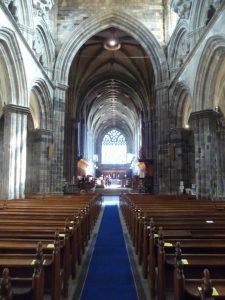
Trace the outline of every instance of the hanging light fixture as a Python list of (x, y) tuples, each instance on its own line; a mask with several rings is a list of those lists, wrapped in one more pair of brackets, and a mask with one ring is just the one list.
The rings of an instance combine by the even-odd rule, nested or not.
[(104, 44), (104, 48), (109, 51), (116, 51), (120, 49), (121, 45), (118, 38), (116, 36), (114, 31), (111, 31), (111, 36), (106, 40)]

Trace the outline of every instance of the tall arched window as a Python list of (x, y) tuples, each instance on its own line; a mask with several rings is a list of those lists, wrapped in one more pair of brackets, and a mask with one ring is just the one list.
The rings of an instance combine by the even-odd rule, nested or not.
[(109, 131), (104, 137), (102, 141), (102, 164), (126, 164), (127, 162), (127, 145), (126, 140), (123, 134), (114, 128), (113, 130)]

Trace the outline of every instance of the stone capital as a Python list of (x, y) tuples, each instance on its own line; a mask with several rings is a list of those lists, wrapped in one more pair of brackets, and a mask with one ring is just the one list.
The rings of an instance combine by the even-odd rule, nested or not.
[(163, 82), (162, 82), (155, 86), (156, 91), (157, 90), (160, 90), (165, 89), (169, 87), (169, 81), (165, 81)]
[(33, 132), (40, 136), (44, 136), (42, 135), (47, 136), (52, 136), (53, 135), (53, 131), (46, 129), (34, 129)]
[(56, 88), (60, 89), (61, 90), (66, 91), (69, 87), (67, 84), (58, 82), (56, 84)]
[(3, 107), (3, 112), (4, 114), (11, 113), (28, 114), (26, 115), (30, 114), (30, 110), (29, 107), (26, 107), (14, 104), (8, 104)]

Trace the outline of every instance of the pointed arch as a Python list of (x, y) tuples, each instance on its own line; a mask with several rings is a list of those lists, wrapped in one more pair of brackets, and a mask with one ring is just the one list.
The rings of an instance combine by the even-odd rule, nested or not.
[(225, 58), (225, 40), (224, 36), (214, 36), (209, 38), (205, 46), (198, 66), (196, 78), (194, 88), (193, 99), (195, 100), (194, 107), (194, 111), (197, 111), (207, 109), (214, 109), (214, 99), (215, 91), (217, 84), (216, 79), (222, 63)]
[[(179, 59), (179, 54), (184, 56), (187, 53), (184, 53), (184, 51), (188, 51), (187, 39), (188, 31), (188, 24), (187, 20), (181, 19), (175, 29), (169, 43), (168, 50), (168, 61), (170, 68), (172, 68), (173, 69), (178, 67)], [(185, 43), (184, 47), (187, 49), (184, 49), (180, 54), (179, 52), (182, 43)]]
[(18, 9), (20, 10), (20, 14), (19, 23), (20, 23), (28, 27), (33, 27), (33, 13), (32, 2), (27, 0), (22, 0), (24, 1), (19, 1), (17, 5), (19, 5)]
[(193, 31), (199, 28), (201, 28), (200, 32), (201, 30), (201, 33), (206, 25), (207, 15), (207, 14), (209, 7), (212, 2), (208, 0), (204, 0), (202, 1), (193, 1), (193, 7), (190, 22), (190, 31)]
[(166, 58), (163, 50), (151, 32), (141, 23), (130, 15), (121, 12), (113, 11), (113, 12), (87, 19), (83, 22), (75, 29), (67, 43), (64, 44), (60, 50), (56, 63), (55, 72), (54, 76), (56, 81), (62, 84), (67, 84), (68, 80), (71, 63), (80, 47), (91, 37), (99, 32), (111, 27), (115, 27), (128, 33), (136, 40), (137, 40), (147, 53), (151, 60), (154, 72), (156, 85), (168, 80), (168, 70)]
[(183, 82), (178, 82), (173, 90), (171, 108), (171, 114), (172, 128), (183, 128), (188, 124), (188, 120), (191, 113), (192, 107), (191, 98), (191, 94), (189, 89), (187, 85)]
[(53, 109), (50, 92), (47, 83), (42, 79), (37, 79), (34, 83), (31, 91), (34, 93), (38, 101), (39, 110), (40, 114), (40, 128), (43, 129), (52, 130), (52, 123)]
[[(46, 22), (42, 20), (38, 20), (40, 21), (35, 25), (35, 31), (36, 39), (33, 40), (33, 47), (32, 47), (37, 58), (41, 64), (42, 64), (46, 71), (52, 75), (53, 70), (54, 58), (54, 44), (53, 39), (51, 35), (47, 26)], [(37, 43), (38, 45), (35, 44)]]
[(22, 106), (28, 106), (27, 88), (27, 84), (24, 66), (22, 57), (17, 39), (15, 33), (8, 28), (2, 27), (0, 31), (0, 53), (3, 58), (7, 71), (9, 79), (10, 98), (8, 97), (6, 104), (14, 104)]

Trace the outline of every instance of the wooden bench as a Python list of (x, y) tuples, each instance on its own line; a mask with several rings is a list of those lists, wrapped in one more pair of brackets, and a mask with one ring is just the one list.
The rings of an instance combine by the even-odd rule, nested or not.
[(225, 299), (225, 279), (216, 279), (210, 280), (210, 273), (208, 269), (204, 269), (203, 274), (203, 279), (197, 279), (185, 278), (182, 261), (178, 260), (176, 264), (174, 271), (174, 300), (192, 300), (196, 299), (207, 300), (214, 300), (218, 299), (223, 300)]
[[(150, 288), (152, 297), (155, 296), (156, 281), (158, 286), (157, 291), (157, 295), (160, 300), (165, 299), (165, 284), (167, 281), (165, 278), (165, 266), (169, 264), (169, 257), (174, 261), (174, 256), (171, 251), (177, 241), (181, 240), (185, 247), (184, 254), (197, 259), (200, 265), (202, 259), (201, 273), (203, 269), (203, 263), (207, 267), (206, 258), (211, 259), (211, 263), (217, 270), (217, 275), (222, 277), (223, 273), (218, 272), (219, 265), (223, 256), (225, 244), (225, 225), (224, 221), (225, 217), (224, 210), (219, 207), (210, 201), (200, 201), (186, 197), (181, 197), (175, 198), (172, 196), (165, 197), (160, 196), (138, 195), (121, 195), (120, 200), (120, 205), (131, 239), (132, 239), (135, 251), (138, 256), (138, 260), (142, 267), (142, 272), (144, 277), (149, 279)], [(161, 226), (164, 228), (163, 233), (165, 240), (165, 245), (158, 232)], [(217, 257), (209, 253), (212, 248)], [(207, 244), (206, 237), (211, 241)], [(170, 273), (167, 278), (173, 278)], [(189, 263), (190, 269), (192, 264)]]
[[(69, 279), (70, 275), (75, 279), (75, 269), (76, 263), (81, 263), (81, 257), (85, 250), (92, 229), (100, 211), (101, 205), (101, 197), (94, 195), (89, 195), (86, 197), (58, 197), (55, 201), (53, 197), (49, 197), (45, 202), (46, 198), (40, 199), (36, 199), (1, 201), (2, 207), (0, 211), (0, 259), (4, 260), (4, 264), (11, 267), (11, 272), (21, 269), (13, 258), (18, 257), (17, 261), (24, 259), (24, 263), (33, 256), (35, 241), (42, 241), (42, 250), (46, 259), (49, 255), (50, 249), (57, 252), (53, 242), (56, 231), (60, 239), (59, 243), (57, 261), (59, 266), (58, 279), (54, 278), (53, 273), (46, 278), (52, 278), (53, 280), (48, 279), (49, 285), (45, 284), (51, 291), (52, 295), (52, 299), (60, 299), (62, 288), (64, 297), (68, 297)], [(53, 270), (55, 265), (55, 261), (53, 261), (51, 269)]]
[(214, 278), (224, 278), (225, 258), (225, 254), (193, 254), (181, 253), (180, 246), (177, 242), (176, 254), (167, 254), (162, 241), (161, 240), (158, 249), (158, 254), (156, 272), (157, 299), (162, 300), (166, 299), (166, 290), (171, 290), (173, 286), (173, 274), (176, 262), (180, 259), (183, 263), (183, 267), (184, 271), (188, 278), (200, 278), (204, 268), (209, 268), (210, 272)]
[(42, 267), (37, 261), (35, 261), (34, 268), (34, 272), (32, 278), (21, 278), (17, 277), (15, 278), (11, 277), (9, 273), (9, 269), (5, 268), (2, 273), (2, 277), (0, 280), (0, 299), (9, 300), (44, 300), (44, 276), (43, 272)]
[(41, 242), (40, 244), (39, 242), (36, 254), (23, 254), (19, 253), (15, 254), (0, 254), (0, 272), (2, 272), (5, 268), (10, 269), (10, 274), (13, 278), (17, 278), (24, 279), (24, 283), (26, 280), (26, 278), (32, 278), (32, 276), (34, 265), (37, 270), (37, 266), (41, 267), (43, 275), (43, 287), (47, 290), (51, 292), (51, 298), (55, 300), (60, 300), (62, 282), (61, 278), (60, 265), (60, 256), (56, 242), (52, 253), (43, 255)]

